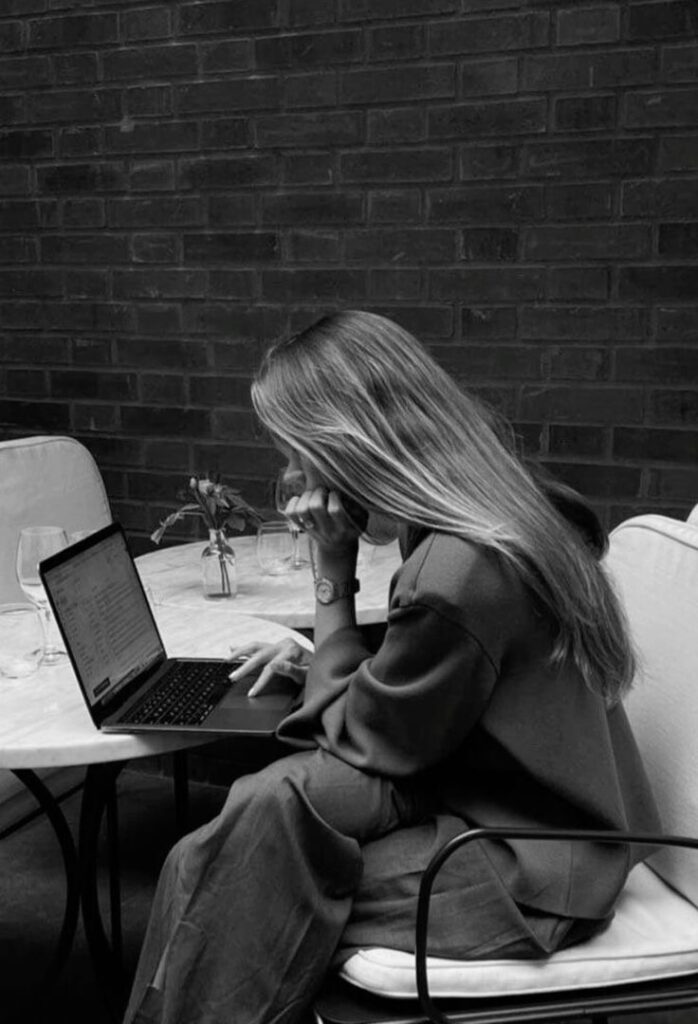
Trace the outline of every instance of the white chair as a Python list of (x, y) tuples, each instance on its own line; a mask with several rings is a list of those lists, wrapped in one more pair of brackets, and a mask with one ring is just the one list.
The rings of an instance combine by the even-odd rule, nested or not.
[(97, 529), (112, 521), (109, 503), (100, 472), (92, 456), (84, 445), (69, 437), (33, 436), (0, 443), (0, 602), (26, 600), (16, 580), (16, 555), (19, 532), (23, 526), (40, 525), (58, 525), (70, 532)]
[[(640, 659), (640, 672), (626, 705), (662, 815), (665, 840), (673, 841), (632, 870), (610, 927), (593, 939), (540, 961), (457, 961), (425, 957), (429, 894), (434, 875), (449, 853), (476, 836), (495, 835), (494, 830), (472, 830), (449, 842), (425, 872), (418, 904), (416, 956), (385, 949), (367, 949), (356, 953), (326, 985), (315, 1006), (317, 1024), (394, 1024), (527, 1022), (591, 1019), (596, 1024), (624, 1014), (698, 1006), (698, 838), (698, 834), (698, 526), (656, 515), (644, 515), (625, 521), (612, 533), (606, 565), (626, 609)], [(579, 833), (577, 837), (621, 839), (624, 833)]]
[(687, 522), (698, 527), (698, 503), (692, 509), (689, 514), (687, 518)]

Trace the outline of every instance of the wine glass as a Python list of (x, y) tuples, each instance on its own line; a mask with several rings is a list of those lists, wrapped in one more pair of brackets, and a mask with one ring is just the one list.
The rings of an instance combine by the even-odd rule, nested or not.
[[(285, 511), (289, 501), (294, 497), (299, 497), (306, 489), (306, 481), (305, 474), (301, 471), (292, 471), (285, 469), (278, 473), (275, 486), (275, 503), (277, 511), (285, 515)], [(289, 568), (293, 570), (304, 568), (310, 564), (309, 559), (302, 554), (300, 541), (301, 529), (293, 522), (286, 520), (292, 539), (292, 551), (289, 564)]]
[(43, 613), (46, 638), (43, 661), (47, 664), (55, 664), (65, 653), (58, 645), (52, 635), (54, 625), (50, 605), (39, 574), (39, 562), (68, 546), (68, 538), (65, 530), (56, 526), (35, 526), (23, 528), (20, 533), (17, 554), (17, 577), (21, 588), (25, 594)]

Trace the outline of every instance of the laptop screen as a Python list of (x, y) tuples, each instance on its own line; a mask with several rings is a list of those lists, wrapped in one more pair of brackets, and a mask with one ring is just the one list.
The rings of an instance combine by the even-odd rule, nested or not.
[(90, 706), (105, 703), (136, 677), (164, 657), (165, 653), (124, 535), (118, 527), (111, 526), (53, 557), (41, 565), (42, 577), (75, 670)]

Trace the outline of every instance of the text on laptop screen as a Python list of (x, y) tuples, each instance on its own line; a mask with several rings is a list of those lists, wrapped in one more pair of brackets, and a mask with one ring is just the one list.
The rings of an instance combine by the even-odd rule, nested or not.
[(113, 534), (50, 570), (45, 580), (50, 590), (55, 610), (78, 675), (91, 706), (111, 696), (164, 655), (163, 649), (133, 562), (121, 534)]

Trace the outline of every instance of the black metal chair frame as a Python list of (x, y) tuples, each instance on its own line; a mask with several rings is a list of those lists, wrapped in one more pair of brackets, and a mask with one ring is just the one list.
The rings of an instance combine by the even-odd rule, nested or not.
[(418, 894), (415, 943), (415, 965), (418, 1000), (392, 1000), (356, 990), (345, 982), (334, 983), (334, 1004), (342, 1007), (341, 1012), (325, 1011), (322, 993), (317, 1004), (323, 1022), (335, 1024), (462, 1024), (539, 1024), (586, 1019), (595, 1024), (608, 1024), (608, 1017), (654, 1010), (676, 1010), (698, 1005), (698, 972), (675, 979), (640, 981), (597, 988), (566, 990), (560, 992), (480, 998), (443, 999), (437, 1004), (429, 992), (427, 965), (427, 947), (430, 898), (435, 880), (444, 863), (460, 848), (470, 842), (489, 839), (512, 839), (528, 841), (576, 841), (653, 846), (681, 847), (698, 850), (698, 839), (682, 836), (602, 830), (553, 830), (510, 828), (477, 828), (461, 833), (450, 840), (436, 853), (423, 873)]

